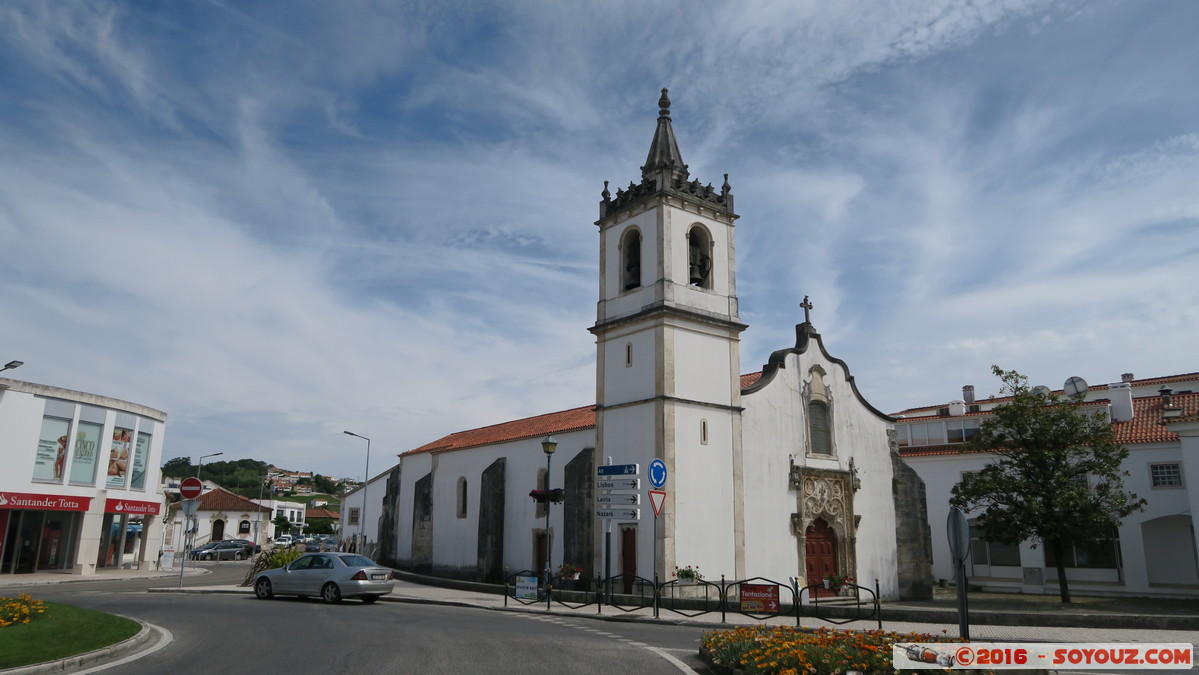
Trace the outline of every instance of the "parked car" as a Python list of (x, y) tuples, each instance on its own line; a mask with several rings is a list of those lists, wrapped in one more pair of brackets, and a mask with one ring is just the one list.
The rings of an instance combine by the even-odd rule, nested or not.
[(243, 545), (234, 541), (218, 541), (209, 543), (192, 552), (192, 559), (197, 560), (245, 560), (249, 555)]
[(261, 547), (256, 545), (252, 541), (244, 539), (232, 539), (230, 540), (226, 540), (241, 544), (246, 551), (247, 556), (251, 556), (261, 551)]
[(394, 587), (392, 571), (361, 555), (350, 553), (325, 552), (321, 553), (307, 553), (286, 566), (262, 572), (255, 577), (254, 590), (258, 599), (269, 599), (276, 595), (319, 596), (327, 602), (336, 603), (347, 597), (357, 597), (367, 604), (373, 603), (381, 596), (391, 592)]
[(281, 535), (275, 539), (275, 546), (284, 548), (292, 546), (292, 536), (284, 534), (286, 535)]

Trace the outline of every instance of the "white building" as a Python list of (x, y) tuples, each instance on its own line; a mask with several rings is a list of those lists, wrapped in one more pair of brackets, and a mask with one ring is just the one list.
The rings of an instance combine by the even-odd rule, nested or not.
[[(401, 464), (370, 484), (364, 521), (383, 561), (439, 574), (496, 581), (505, 571), (543, 570), (547, 535), (554, 567), (564, 561), (604, 574), (670, 579), (676, 566), (697, 566), (707, 578), (765, 578), (813, 583), (832, 573), (850, 574), (869, 585), (878, 578), (884, 597), (925, 595), (931, 582), (921, 484), (899, 459), (890, 440), (890, 419), (863, 400), (845, 363), (829, 355), (805, 312), (794, 346), (774, 352), (762, 371), (742, 376), (738, 336), (748, 327), (740, 322), (736, 288), (733, 197), (727, 178), (718, 190), (690, 178), (673, 134), (668, 97), (663, 89), (657, 126), (639, 182), (611, 193), (605, 183), (599, 221), (599, 299), (596, 323), (590, 328), (598, 343), (596, 404), (453, 434), (401, 455)], [(597, 467), (609, 463), (639, 465), (640, 471), (638, 518), (597, 519)], [(655, 517), (646, 497), (648, 465), (659, 457), (669, 471), (661, 517)], [(561, 506), (534, 503), (530, 490), (563, 487), (568, 497)], [(558, 442), (547, 469), (541, 441), (551, 433)], [(343, 527), (350, 533), (354, 499), (343, 501)]]
[(56, 571), (90, 576), (99, 568), (153, 564), (159, 553), (163, 496), (158, 487), (166, 414), (150, 407), (93, 394), (0, 378), (0, 493), (0, 574)]
[[(1194, 533), (1199, 506), (1199, 493), (1188, 481), (1199, 475), (1199, 373), (1138, 380), (1126, 373), (1121, 382), (1090, 387), (1075, 377), (1066, 386), (1086, 390), (1086, 405), (1111, 418), (1117, 441), (1129, 449), (1129, 457), (1123, 464), (1125, 489), (1148, 501), (1145, 509), (1126, 517), (1113, 540), (1068, 553), (1067, 577), (1072, 594), (1199, 597), (1199, 560)], [(965, 387), (962, 398), (942, 405), (905, 410), (895, 424), (902, 455), (926, 483), (934, 557), (934, 575), (952, 581), (954, 574), (946, 535), (950, 490), (966, 472), (975, 471), (994, 459), (992, 453), (959, 453), (961, 443), (972, 437), (994, 406), (1007, 402), (1008, 398), (973, 399), (973, 387)], [(972, 553), (966, 564), (970, 584), (988, 590), (1046, 594), (1058, 594), (1056, 567), (1047, 561), (1045, 547), (1032, 540), (1017, 546), (985, 541), (985, 536), (972, 541)]]

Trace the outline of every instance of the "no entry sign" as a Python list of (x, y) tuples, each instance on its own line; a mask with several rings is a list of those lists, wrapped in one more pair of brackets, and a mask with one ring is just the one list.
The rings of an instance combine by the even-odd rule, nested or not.
[(180, 485), (180, 494), (185, 499), (193, 499), (201, 495), (203, 485), (199, 478), (190, 477), (183, 480)]

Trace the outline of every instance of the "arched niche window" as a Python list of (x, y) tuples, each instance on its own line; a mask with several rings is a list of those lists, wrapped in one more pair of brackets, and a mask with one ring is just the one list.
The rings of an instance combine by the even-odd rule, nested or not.
[(457, 483), (457, 518), (467, 518), (467, 480), (463, 477), (459, 477)]
[(827, 403), (817, 400), (813, 400), (808, 403), (810, 437), (811, 441), (811, 453), (821, 455), (832, 455), (830, 412)]
[(712, 259), (711, 255), (712, 241), (705, 229), (697, 225), (692, 227), (687, 235), (688, 243), (688, 285), (711, 289)]
[(627, 291), (641, 286), (641, 233), (635, 229), (631, 229), (625, 234), (622, 246), (622, 288)]
[(246, 534), (250, 533), (251, 529), (251, 524), (249, 520), (239, 520), (238, 530), (239, 534)]
[(826, 386), (824, 380), (825, 370), (817, 364), (809, 370), (810, 380), (804, 385), (804, 398), (806, 402), (808, 441), (808, 454), (812, 455), (831, 456), (835, 455), (835, 449), (833, 433), (833, 402), (831, 393)]

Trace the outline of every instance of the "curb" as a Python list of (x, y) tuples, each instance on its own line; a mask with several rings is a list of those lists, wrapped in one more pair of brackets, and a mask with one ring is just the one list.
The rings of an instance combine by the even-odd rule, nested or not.
[(164, 636), (164, 631), (156, 626), (128, 617), (122, 617), (139, 622), (141, 629), (137, 634), (121, 642), (96, 650), (79, 654), (62, 659), (8, 669), (0, 671), (6, 675), (29, 675), (47, 673), (74, 672), (85, 667), (98, 665), (116, 660), (142, 651), (149, 645)]

